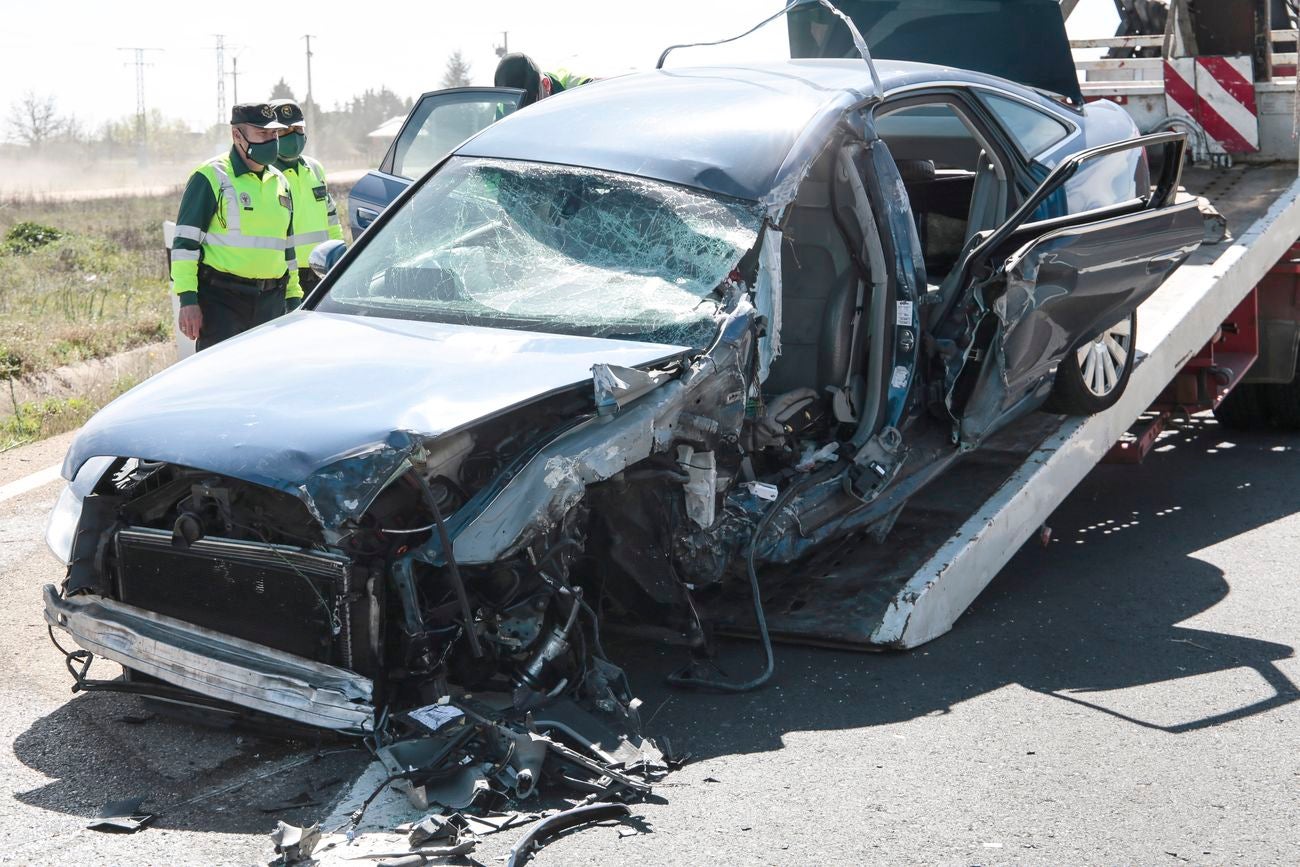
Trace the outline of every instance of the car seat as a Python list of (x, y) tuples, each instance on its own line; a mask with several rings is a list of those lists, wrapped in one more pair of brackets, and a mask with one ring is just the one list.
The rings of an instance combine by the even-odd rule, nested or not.
[(829, 152), (818, 160), (800, 187), (785, 227), (782, 245), (782, 286), (781, 355), (774, 361), (763, 390), (772, 395), (803, 388), (812, 388), (824, 396), (828, 387), (842, 387), (848, 382), (853, 336), (853, 319), (859, 278), (832, 212), (831, 189), (834, 152)]

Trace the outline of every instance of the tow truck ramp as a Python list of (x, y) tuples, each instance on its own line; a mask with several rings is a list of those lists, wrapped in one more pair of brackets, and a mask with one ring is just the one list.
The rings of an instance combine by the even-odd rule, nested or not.
[[(1300, 237), (1300, 188), (1295, 162), (1187, 172), (1184, 179), (1191, 191), (1232, 190), (1216, 204), (1236, 238), (1200, 248), (1138, 311), (1137, 344), (1140, 356), (1123, 396), (1113, 408), (1096, 416), (1067, 418), (1039, 413), (1011, 426), (965, 458), (908, 503), (891, 533), (881, 543), (862, 532), (795, 565), (763, 570), (762, 583), (768, 624), (775, 639), (858, 649), (912, 648), (943, 635), (1025, 542), (1037, 533), (1058, 505), (1161, 394), (1187, 362), (1213, 338), (1227, 317)], [(727, 631), (748, 632), (748, 619), (738, 613)]]

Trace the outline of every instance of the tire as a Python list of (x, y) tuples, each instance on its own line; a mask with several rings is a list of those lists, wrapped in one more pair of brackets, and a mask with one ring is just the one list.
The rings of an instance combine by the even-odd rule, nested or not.
[(1051, 411), (1071, 415), (1092, 415), (1103, 411), (1114, 405), (1123, 393), (1131, 375), (1135, 360), (1136, 316), (1134, 312), (1065, 356), (1058, 367), (1052, 391), (1045, 407)]
[(1243, 383), (1234, 388), (1213, 412), (1216, 419), (1225, 426), (1236, 430), (1255, 431), (1269, 429), (1289, 431), (1300, 430), (1300, 362), (1297, 363), (1297, 376), (1289, 383)]
[(1262, 430), (1271, 426), (1271, 414), (1266, 390), (1269, 386), (1253, 383), (1240, 383), (1213, 410), (1213, 415), (1219, 423), (1230, 429), (1246, 431)]
[(1296, 376), (1290, 383), (1280, 384), (1271, 384), (1263, 386), (1265, 399), (1269, 413), (1271, 425), (1277, 429), (1289, 431), (1300, 430), (1300, 362), (1298, 362)]

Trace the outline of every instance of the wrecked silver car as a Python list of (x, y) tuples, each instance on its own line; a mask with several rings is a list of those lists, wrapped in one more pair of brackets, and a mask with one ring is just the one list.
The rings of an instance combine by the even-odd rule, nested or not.
[[(1176, 199), (1184, 143), (1176, 133), (1138, 137), (1126, 113), (1105, 102), (1081, 106), (992, 76), (908, 62), (845, 59), (661, 70), (591, 84), (509, 116), (461, 146), (388, 208), (298, 311), (178, 364), (120, 398), (85, 425), (63, 465), (68, 484), (50, 520), (49, 545), (69, 567), (63, 586), (44, 588), (46, 620), (82, 647), (68, 658), (78, 683), (243, 708), (343, 732), (371, 733), (384, 713), (426, 705), (452, 690), (507, 689), (520, 709), (564, 698), (622, 717), (636, 711), (625, 677), (601, 646), (604, 624), (667, 625), (707, 649), (711, 600), (733, 589), (752, 595), (757, 630), (766, 640), (759, 573), (768, 564), (795, 563), (829, 540), (867, 532), (883, 540), (910, 497), (997, 430), (1049, 402), (1055, 412), (1098, 413), (1118, 399), (1134, 363), (1135, 309), (1198, 244), (1203, 229), (1195, 201)], [(737, 690), (759, 685), (772, 670), (770, 642), (766, 672), (744, 684), (710, 679), (699, 664), (675, 678), (681, 684)], [(103, 684), (86, 679), (89, 653), (121, 663), (128, 678)]]

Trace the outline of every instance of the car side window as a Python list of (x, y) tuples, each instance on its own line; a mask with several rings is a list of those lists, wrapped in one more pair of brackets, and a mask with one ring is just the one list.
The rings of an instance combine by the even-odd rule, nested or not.
[(939, 284), (961, 259), (962, 251), (976, 234), (997, 227), (1007, 216), (1011, 202), (1008, 165), (957, 100), (949, 97), (923, 97), (883, 106), (874, 119), (876, 132), (888, 147), (904, 185), (913, 212), (929, 282)]
[(499, 94), (468, 94), (462, 99), (448, 100), (446, 96), (426, 97), (414, 110), (410, 121), (402, 131), (395, 147), (392, 173), (400, 177), (418, 179), (463, 141), (514, 110), (514, 103), (503, 103)]
[(990, 93), (981, 93), (980, 98), (1010, 134), (1025, 157), (1031, 158), (1069, 135), (1069, 128), (1062, 122), (1024, 103)]

